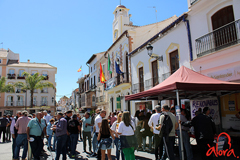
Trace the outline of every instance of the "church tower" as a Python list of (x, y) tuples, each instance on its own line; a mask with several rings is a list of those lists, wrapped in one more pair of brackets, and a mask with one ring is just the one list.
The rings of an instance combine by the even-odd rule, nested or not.
[(113, 14), (114, 14), (113, 29), (113, 42), (126, 30), (127, 30), (128, 27), (123, 25), (125, 25), (125, 24), (129, 25), (131, 23), (130, 20), (131, 15), (128, 14), (129, 8), (128, 10), (125, 6), (121, 5), (118, 5), (114, 11)]

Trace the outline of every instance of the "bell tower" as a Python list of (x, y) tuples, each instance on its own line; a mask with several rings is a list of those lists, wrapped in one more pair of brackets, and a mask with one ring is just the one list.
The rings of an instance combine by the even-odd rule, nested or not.
[(124, 6), (122, 5), (118, 5), (114, 11), (113, 13), (114, 15), (113, 28), (113, 42), (128, 28), (123, 25), (128, 24), (130, 23), (130, 19), (131, 15), (128, 14), (129, 9), (128, 9)]

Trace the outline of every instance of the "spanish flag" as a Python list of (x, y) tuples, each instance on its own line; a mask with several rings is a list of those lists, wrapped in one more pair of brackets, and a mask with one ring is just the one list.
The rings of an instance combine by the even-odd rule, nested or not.
[(105, 83), (106, 80), (105, 79), (104, 73), (103, 72), (101, 62), (100, 65), (100, 81), (101, 83)]

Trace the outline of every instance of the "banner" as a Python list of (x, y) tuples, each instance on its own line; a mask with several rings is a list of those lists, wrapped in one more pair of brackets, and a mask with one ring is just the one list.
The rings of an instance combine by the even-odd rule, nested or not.
[(210, 115), (213, 119), (216, 125), (219, 125), (220, 123), (219, 106), (218, 99), (216, 98), (207, 98), (209, 99), (199, 100), (190, 100), (191, 112), (191, 118), (194, 118), (195, 116), (195, 112), (198, 111), (199, 108), (202, 108), (202, 111), (204, 107), (209, 107), (210, 109)]

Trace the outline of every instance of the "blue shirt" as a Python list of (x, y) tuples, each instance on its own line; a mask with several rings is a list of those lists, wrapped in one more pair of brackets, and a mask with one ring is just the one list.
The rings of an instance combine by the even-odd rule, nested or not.
[(84, 116), (82, 119), (82, 125), (83, 123), (82, 128), (84, 132), (91, 132), (91, 126), (87, 126), (86, 128), (86, 123), (91, 124), (91, 118), (90, 116), (87, 120)]
[(41, 119), (41, 123), (38, 122), (40, 121), (36, 118), (34, 118), (30, 120), (27, 127), (31, 128), (30, 129), (30, 135), (37, 136), (41, 136), (41, 135), (43, 131), (46, 126), (45, 120), (43, 119)]
[(48, 122), (46, 130), (47, 134), (48, 135), (52, 135), (53, 131), (54, 130), (51, 130), (52, 125), (51, 122)]
[(60, 117), (58, 124), (56, 126), (56, 131), (55, 132), (57, 137), (60, 136), (67, 134), (67, 121), (63, 116), (61, 119)]

